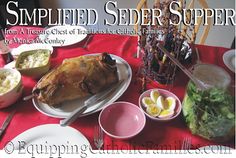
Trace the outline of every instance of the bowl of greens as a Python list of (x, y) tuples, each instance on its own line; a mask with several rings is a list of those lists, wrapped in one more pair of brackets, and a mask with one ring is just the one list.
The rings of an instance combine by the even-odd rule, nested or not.
[[(201, 90), (191, 81), (188, 83), (185, 96), (183, 100), (182, 107), (183, 114), (186, 122), (189, 128), (193, 134), (198, 135), (207, 139), (219, 142), (224, 142), (230, 140), (234, 136), (235, 132), (235, 107), (234, 96), (228, 91), (227, 87), (229, 83), (230, 83), (226, 73), (224, 77), (218, 75), (223, 75), (224, 71), (219, 68), (218, 71), (214, 71), (215, 74), (212, 74), (211, 69), (207, 70), (206, 65), (198, 69), (204, 69), (205, 73), (202, 72), (193, 74), (204, 82), (209, 82), (206, 84), (211, 85), (205, 90)], [(217, 67), (213, 66), (214, 70)], [(214, 77), (211, 76), (215, 75)]]

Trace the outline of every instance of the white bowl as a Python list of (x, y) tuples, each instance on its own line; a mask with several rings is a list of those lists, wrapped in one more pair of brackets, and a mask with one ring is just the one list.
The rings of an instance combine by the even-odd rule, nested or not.
[[(182, 109), (182, 107), (181, 103), (179, 99), (176, 95), (169, 91), (164, 89), (152, 89), (148, 90), (142, 93), (139, 98), (139, 106), (145, 114), (148, 117), (153, 120), (162, 122), (167, 121), (169, 121), (177, 117), (180, 113)], [(161, 95), (166, 98), (169, 97), (173, 97), (176, 101), (176, 106), (174, 110), (174, 115), (170, 117), (162, 118), (152, 116), (147, 113), (144, 106), (143, 107), (142, 99), (145, 97), (150, 97), (150, 94), (152, 90), (157, 90), (160, 94)]]
[(20, 97), (22, 93), (23, 89), (21, 77), (21, 75), (19, 71), (15, 69), (0, 68), (0, 74), (5, 72), (9, 72), (16, 75), (16, 78), (17, 82), (16, 86), (12, 87), (6, 92), (2, 94), (0, 94), (0, 108), (4, 108), (9, 106), (15, 103)]

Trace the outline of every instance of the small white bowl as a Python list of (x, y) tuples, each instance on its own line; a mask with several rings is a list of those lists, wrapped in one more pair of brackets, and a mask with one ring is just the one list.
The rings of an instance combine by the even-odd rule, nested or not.
[(21, 75), (19, 71), (15, 69), (0, 68), (0, 73), (9, 72), (16, 75), (17, 84), (6, 92), (7, 93), (0, 94), (0, 109), (3, 108), (7, 107), (15, 103), (21, 96), (23, 89), (21, 77)]
[[(148, 90), (142, 93), (139, 98), (139, 106), (145, 114), (148, 117), (153, 120), (158, 121), (162, 121), (160, 122), (172, 120), (177, 117), (180, 113), (182, 109), (182, 107), (181, 103), (179, 99), (176, 95), (169, 91), (164, 89), (152, 89)], [(169, 97), (173, 97), (176, 101), (176, 106), (174, 110), (174, 115), (170, 117), (165, 118), (161, 118), (152, 116), (147, 113), (144, 106), (142, 102), (142, 99), (145, 97), (150, 97), (150, 94), (152, 90), (157, 90), (160, 94), (161, 95), (166, 98)]]

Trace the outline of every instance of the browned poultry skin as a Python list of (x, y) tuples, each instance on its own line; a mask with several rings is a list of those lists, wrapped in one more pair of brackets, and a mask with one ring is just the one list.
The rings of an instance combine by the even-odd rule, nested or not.
[(49, 105), (55, 106), (65, 101), (85, 97), (90, 95), (95, 94), (107, 88), (113, 84), (118, 82), (118, 76), (117, 69), (115, 61), (111, 59), (109, 55), (105, 53), (101, 55), (93, 56), (83, 56), (64, 60), (62, 64), (47, 74), (38, 82), (33, 91), (33, 93), (37, 98), (40, 101)]

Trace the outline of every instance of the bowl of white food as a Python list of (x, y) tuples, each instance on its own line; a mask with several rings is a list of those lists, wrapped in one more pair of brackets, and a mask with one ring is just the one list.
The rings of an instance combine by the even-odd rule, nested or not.
[(5, 108), (15, 103), (21, 96), (23, 89), (21, 75), (19, 71), (15, 69), (1, 68), (0, 69), (0, 109), (3, 108)]

